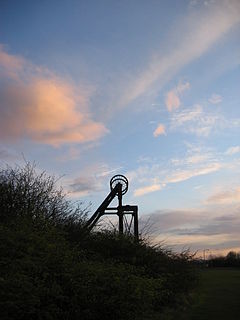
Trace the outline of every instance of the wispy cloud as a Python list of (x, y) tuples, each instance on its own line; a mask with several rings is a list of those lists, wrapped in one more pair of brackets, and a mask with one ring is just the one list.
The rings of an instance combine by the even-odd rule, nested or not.
[(192, 107), (177, 111), (172, 114), (170, 120), (170, 129), (173, 131), (181, 131), (185, 133), (188, 133), (203, 137), (208, 137), (212, 133), (216, 133), (222, 130), (227, 129), (236, 129), (240, 128), (240, 118), (226, 118), (222, 113), (207, 109), (204, 109), (201, 105), (197, 104)]
[(98, 191), (102, 188), (101, 187), (98, 181), (94, 177), (89, 175), (90, 176), (83, 176), (79, 178), (74, 179), (68, 186), (67, 188), (70, 195), (76, 197), (81, 197), (86, 196), (91, 193)]
[(159, 163), (158, 161), (151, 164), (138, 167), (135, 171), (128, 172), (127, 175), (130, 179), (130, 180), (134, 181), (135, 187), (134, 196), (141, 196), (145, 194), (161, 190), (167, 186), (167, 185), (179, 183), (199, 176), (208, 175), (218, 171), (225, 167), (225, 163), (220, 160), (209, 150), (205, 150), (202, 148), (195, 148), (191, 147), (193, 148), (189, 148), (186, 155), (179, 158), (174, 158), (166, 163)]
[(211, 111), (205, 111), (201, 105), (195, 105), (191, 108), (187, 108), (183, 110), (174, 113), (171, 118), (170, 126), (171, 130), (175, 131), (176, 130), (180, 130), (186, 133), (194, 134), (198, 136), (207, 137), (211, 132), (215, 132), (219, 129), (230, 127), (235, 127), (239, 126), (237, 119), (229, 120), (225, 119), (221, 114)]
[(212, 195), (207, 199), (207, 203), (222, 204), (229, 204), (240, 203), (240, 187), (237, 187), (237, 188), (230, 190), (223, 191)]
[(221, 102), (222, 102), (222, 97), (220, 95), (216, 94), (212, 94), (210, 98), (209, 97), (208, 101), (213, 104), (217, 104)]
[(197, 176), (206, 175), (210, 173), (215, 172), (221, 169), (221, 164), (216, 162), (208, 165), (200, 166), (197, 168), (192, 168), (184, 170), (177, 170), (177, 171), (172, 173), (167, 177), (166, 178), (165, 182), (168, 183), (175, 183), (184, 181)]
[[(178, 159), (178, 163), (180, 160), (182, 163), (187, 165), (192, 164), (196, 164), (203, 163), (210, 159), (211, 159), (211, 154), (207, 153), (205, 154), (199, 154), (191, 155), (183, 159)], [(172, 161), (173, 163), (175, 159), (173, 159)]]
[[(240, 22), (240, 4), (238, 0), (222, 0), (213, 3), (209, 3), (209, 6), (204, 6), (193, 11), (187, 15), (183, 23), (175, 26), (174, 33), (169, 35), (170, 42), (164, 44), (169, 50), (165, 50), (166, 54), (155, 53), (143, 71), (136, 76), (136, 80), (133, 79), (131, 85), (128, 85), (128, 89), (121, 104), (126, 104), (142, 95), (148, 91), (155, 85), (158, 89), (182, 68), (207, 52), (211, 48), (235, 26)], [(175, 101), (175, 106), (177, 102)]]
[(166, 106), (169, 112), (171, 112), (174, 110), (178, 109), (180, 106), (181, 105), (180, 96), (184, 91), (190, 88), (190, 86), (189, 82), (185, 82), (187, 83), (181, 83), (176, 87), (167, 93), (165, 101)]
[(155, 137), (158, 137), (160, 135), (166, 135), (165, 126), (163, 124), (159, 124), (158, 126), (153, 133), (154, 138)]
[(228, 148), (225, 153), (228, 155), (233, 155), (239, 153), (240, 153), (240, 146), (235, 146)]
[(109, 190), (109, 184), (110, 176), (114, 174), (119, 173), (122, 167), (111, 167), (105, 163), (101, 164), (97, 162), (87, 165), (83, 168), (81, 174), (75, 174), (75, 177), (65, 179), (64, 183), (66, 192), (72, 197), (77, 198), (75, 197), (92, 196), (95, 192), (99, 193), (103, 191), (108, 192)]
[(104, 167), (103, 165), (103, 171), (99, 173), (97, 173), (96, 177), (106, 177), (110, 175), (112, 175), (120, 172), (123, 167), (120, 167), (120, 166), (116, 168), (109, 168), (109, 167), (105, 165)]
[(1, 43), (0, 46), (0, 70), (2, 75), (5, 76), (16, 79), (19, 79), (19, 73), (23, 70), (27, 63), (25, 59), (19, 56), (11, 55), (6, 52), (5, 48)]
[(176, 128), (178, 126), (185, 125), (185, 123), (194, 121), (198, 121), (198, 120), (203, 114), (203, 110), (201, 106), (199, 105), (195, 105), (193, 108), (189, 109), (185, 109), (181, 111), (179, 111), (173, 114), (171, 120), (173, 128), (175, 124)]
[(32, 64), (20, 57), (16, 57), (7, 53), (2, 46), (0, 48), (0, 66), (3, 71), (0, 79), (1, 83), (0, 96), (1, 103), (0, 108), (1, 113), (0, 124), (0, 135), (3, 140), (16, 140), (20, 138), (27, 138), (39, 142), (57, 146), (68, 143), (80, 143), (97, 140), (108, 132), (103, 124), (93, 120), (88, 105), (88, 97), (89, 93), (86, 89), (80, 88), (50, 72), (50, 71)]
[(135, 196), (142, 196), (146, 194), (161, 190), (162, 189), (165, 187), (165, 184), (154, 184), (147, 186), (136, 189), (135, 188), (134, 195)]

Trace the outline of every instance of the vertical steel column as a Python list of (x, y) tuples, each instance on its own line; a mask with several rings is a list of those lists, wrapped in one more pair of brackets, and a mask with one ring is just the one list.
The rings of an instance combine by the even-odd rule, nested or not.
[(118, 187), (119, 191), (118, 192), (118, 203), (119, 201), (118, 208), (119, 224), (119, 234), (122, 235), (123, 233), (123, 216), (122, 199), (122, 186), (119, 182)]
[(134, 215), (134, 236), (136, 241), (140, 240), (139, 239), (138, 226), (138, 208), (139, 207), (135, 206)]

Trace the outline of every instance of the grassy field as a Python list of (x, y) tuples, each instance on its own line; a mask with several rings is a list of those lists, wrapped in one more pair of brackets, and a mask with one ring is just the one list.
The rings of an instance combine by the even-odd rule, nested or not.
[(179, 315), (178, 319), (185, 320), (219, 320), (223, 319), (226, 320), (236, 320), (240, 319), (240, 269), (206, 269), (201, 272), (200, 284), (198, 289), (194, 296), (194, 301), (192, 306), (185, 312)]

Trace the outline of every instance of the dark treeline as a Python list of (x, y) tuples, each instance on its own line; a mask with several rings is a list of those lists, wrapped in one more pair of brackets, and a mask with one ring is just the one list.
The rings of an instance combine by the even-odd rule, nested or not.
[(211, 256), (208, 260), (208, 266), (211, 267), (240, 267), (240, 253), (238, 253), (234, 251), (230, 251), (226, 256)]
[(119, 236), (114, 232), (86, 232), (84, 226), (87, 211), (82, 208), (83, 204), (77, 205), (65, 199), (64, 193), (56, 188), (56, 180), (43, 173), (38, 174), (32, 165), (28, 164), (23, 167), (7, 168), (0, 170), (0, 252), (1, 256), (0, 267), (0, 316), (1, 320), (10, 319), (24, 320), (33, 319), (79, 319), (83, 320), (118, 319), (130, 320), (139, 319), (163, 319), (168, 310), (183, 307), (186, 303), (190, 292), (197, 282), (197, 276), (191, 257), (187, 252), (177, 255), (158, 246), (151, 246), (141, 239), (137, 244), (131, 237)]

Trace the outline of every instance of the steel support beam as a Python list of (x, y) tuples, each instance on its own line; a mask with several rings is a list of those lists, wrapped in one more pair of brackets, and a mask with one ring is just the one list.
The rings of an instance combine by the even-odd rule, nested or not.
[[(122, 185), (121, 183), (117, 183), (112, 189), (108, 195), (92, 216), (86, 223), (86, 227), (90, 230), (95, 226), (100, 218), (104, 215), (116, 215), (118, 216), (119, 232), (120, 235), (124, 234), (124, 216), (127, 215), (132, 215), (133, 219), (133, 229), (134, 237), (137, 242), (139, 238), (138, 223), (138, 206), (124, 205), (122, 205)], [(116, 207), (109, 207), (110, 204), (117, 195), (118, 199), (118, 206)]]

